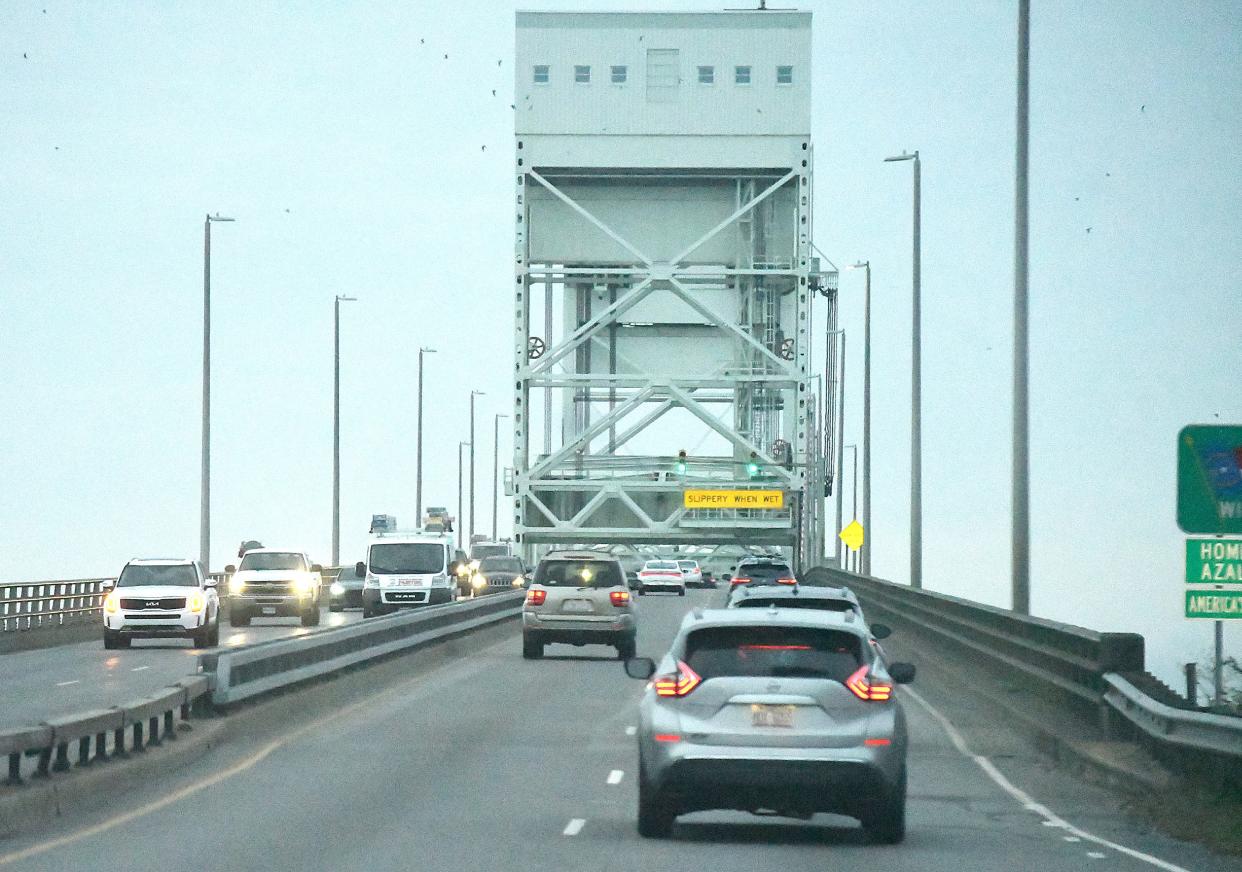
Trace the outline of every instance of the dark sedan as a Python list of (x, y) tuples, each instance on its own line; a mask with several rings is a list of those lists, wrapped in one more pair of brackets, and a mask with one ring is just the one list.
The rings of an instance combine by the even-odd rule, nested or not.
[(354, 566), (342, 567), (340, 575), (329, 587), (329, 611), (338, 613), (346, 608), (361, 608), (363, 604), (363, 579), (356, 574)]

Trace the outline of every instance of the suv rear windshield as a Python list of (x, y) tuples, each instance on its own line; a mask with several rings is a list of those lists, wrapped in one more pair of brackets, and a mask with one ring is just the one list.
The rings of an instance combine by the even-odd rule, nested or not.
[(752, 583), (758, 581), (769, 581), (784, 577), (793, 577), (792, 571), (787, 564), (779, 563), (757, 563), (739, 565), (736, 571), (738, 576), (751, 579)]
[(852, 633), (827, 629), (770, 626), (706, 627), (687, 636), (685, 662), (704, 679), (731, 676), (777, 678), (819, 678), (844, 681), (863, 663), (860, 638)]
[(698, 564), (694, 561), (678, 561), (677, 563), (678, 567), (684, 570), (691, 570), (698, 569)]
[(239, 566), (239, 570), (289, 570), (300, 571), (306, 569), (302, 554), (291, 552), (248, 552), (242, 559)]
[(476, 544), (471, 548), (470, 555), (470, 559), (480, 559), (491, 556), (509, 556), (509, 546), (505, 544)]
[(554, 559), (542, 561), (538, 566), (534, 583), (549, 587), (593, 587), (606, 588), (624, 585), (622, 573), (614, 561), (589, 561)]
[(854, 605), (848, 601), (833, 599), (806, 597), (756, 597), (752, 596), (741, 599), (736, 603), (736, 607), (747, 608), (762, 608), (772, 606), (779, 608), (816, 609), (842, 613), (846, 612), (855, 611)]
[(167, 586), (178, 586), (197, 587), (199, 583), (197, 574), (193, 566), (186, 564), (178, 565), (129, 565), (124, 568), (117, 582), (117, 587)]
[(643, 568), (650, 570), (678, 570), (679, 568), (678, 564), (672, 561), (648, 561)]
[(486, 557), (480, 563), (479, 570), (482, 572), (511, 572), (520, 574), (522, 571), (522, 564), (517, 558), (509, 557)]
[(372, 574), (438, 574), (445, 570), (445, 545), (433, 543), (390, 543), (374, 544), (370, 546), (368, 569)]

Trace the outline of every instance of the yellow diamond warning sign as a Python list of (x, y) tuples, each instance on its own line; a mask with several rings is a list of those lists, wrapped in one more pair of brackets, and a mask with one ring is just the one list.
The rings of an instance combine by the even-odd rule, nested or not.
[(754, 509), (775, 510), (784, 508), (784, 492), (780, 490), (721, 490), (689, 489), (684, 492), (684, 507), (688, 509)]

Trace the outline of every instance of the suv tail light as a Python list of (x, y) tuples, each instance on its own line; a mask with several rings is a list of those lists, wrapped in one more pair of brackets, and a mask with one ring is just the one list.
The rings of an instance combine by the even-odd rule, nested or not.
[(892, 687), (890, 683), (873, 681), (869, 680), (869, 665), (863, 665), (846, 679), (845, 686), (860, 699), (866, 701), (888, 701), (892, 693)]
[(533, 589), (528, 592), (526, 599), (526, 604), (537, 606), (541, 605), (545, 602), (547, 595), (546, 590), (538, 589)]
[(788, 585), (794, 585), (797, 583), (795, 578), (791, 577), (780, 577), (775, 580), (775, 584)]
[(622, 607), (628, 604), (630, 600), (630, 593), (625, 590), (615, 590), (610, 592), (610, 599), (613, 605), (617, 607)]
[(657, 696), (664, 697), (685, 697), (701, 683), (702, 679), (683, 661), (677, 661), (678, 672), (668, 675), (660, 676), (655, 679), (654, 685)]
[(731, 580), (731, 584), (735, 586), (750, 583), (751, 579), (748, 577), (733, 577)]

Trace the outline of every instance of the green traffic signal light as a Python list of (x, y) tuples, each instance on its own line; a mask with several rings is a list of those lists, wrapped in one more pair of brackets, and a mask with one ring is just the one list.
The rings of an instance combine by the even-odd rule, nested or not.
[(758, 477), (762, 470), (762, 468), (756, 460), (751, 460), (747, 465), (747, 471), (750, 478), (754, 478)]
[(685, 475), (687, 468), (687, 453), (684, 449), (679, 451), (678, 455), (678, 459), (675, 466), (676, 473), (679, 475)]

